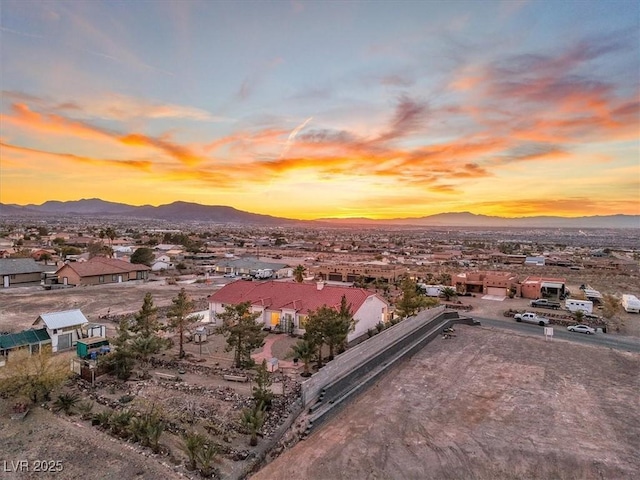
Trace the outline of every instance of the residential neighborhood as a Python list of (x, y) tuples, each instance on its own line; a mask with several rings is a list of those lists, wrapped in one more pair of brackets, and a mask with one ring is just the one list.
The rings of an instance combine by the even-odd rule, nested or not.
[[(220, 478), (233, 477), (235, 469), (249, 468), (252, 449), (262, 444), (251, 432), (260, 432), (269, 446), (291, 435), (297, 440), (309, 437), (351, 394), (420, 345), (453, 339), (485, 318), (532, 328), (542, 325), (574, 332), (593, 332), (597, 340), (612, 336), (624, 342), (640, 337), (640, 322), (634, 309), (640, 271), (637, 231), (630, 231), (628, 238), (612, 237), (608, 230), (593, 230), (585, 235), (554, 237), (554, 232), (496, 231), (484, 229), (314, 229), (279, 227), (241, 227), (186, 223), (166, 229), (152, 221), (110, 223), (59, 219), (31, 225), (29, 221), (3, 223), (0, 235), (4, 258), (0, 258), (2, 314), (0, 320), (0, 372), (9, 370), (12, 360), (26, 364), (50, 352), (52, 362), (60, 363), (69, 382), (51, 408), (71, 395), (100, 406), (100, 412), (111, 412), (112, 420), (103, 420), (99, 413), (84, 416), (113, 437), (117, 418), (130, 410), (146, 416), (137, 404), (120, 403), (125, 398), (148, 403), (169, 393), (176, 395), (163, 419), (186, 430), (185, 415), (196, 415), (198, 426), (212, 420), (203, 413), (195, 414), (190, 406), (215, 403), (225, 432), (212, 436), (224, 453), (219, 458)], [(245, 408), (249, 398), (263, 398), (247, 385), (260, 384), (267, 376), (272, 385), (266, 398), (273, 402), (256, 430), (246, 427), (239, 415), (264, 415)], [(180, 443), (186, 434), (164, 432), (166, 438)], [(194, 460), (199, 471), (207, 473), (207, 464)], [(115, 438), (130, 438), (125, 428)]]

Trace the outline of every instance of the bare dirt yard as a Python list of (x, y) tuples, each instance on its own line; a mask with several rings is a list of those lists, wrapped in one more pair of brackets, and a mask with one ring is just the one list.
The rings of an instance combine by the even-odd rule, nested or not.
[(452, 340), (436, 339), (416, 355), (395, 369), (305, 440), (298, 443), (252, 477), (256, 480), (300, 478), (311, 479), (488, 479), (636, 479), (640, 468), (640, 401), (640, 355), (558, 341), (547, 341), (489, 328), (460, 326)]
[(40, 314), (71, 309), (80, 309), (90, 322), (102, 322), (104, 316), (134, 313), (140, 310), (145, 295), (148, 291), (153, 295), (154, 303), (157, 307), (165, 307), (171, 305), (171, 301), (184, 286), (191, 299), (203, 306), (203, 310), (208, 308), (206, 297), (214, 292), (218, 285), (200, 283), (181, 285), (170, 285), (161, 280), (138, 284), (126, 283), (99, 286), (81, 287), (46, 291), (39, 287), (25, 287), (0, 290), (0, 331), (17, 331), (30, 327)]
[[(8, 419), (0, 399), (0, 410), (3, 414), (0, 418), (0, 477), (4, 480), (48, 479), (78, 479), (87, 480), (122, 479), (149, 480), (164, 479), (171, 480), (186, 477), (174, 471), (171, 465), (164, 460), (153, 459), (143, 454), (132, 445), (124, 443), (93, 427), (78, 421), (78, 417), (63, 417), (38, 408), (32, 409), (24, 420), (18, 421)], [(51, 461), (55, 471), (60, 466), (61, 471), (44, 472), (35, 470), (40, 466), (36, 462)], [(25, 468), (21, 461), (28, 462)]]

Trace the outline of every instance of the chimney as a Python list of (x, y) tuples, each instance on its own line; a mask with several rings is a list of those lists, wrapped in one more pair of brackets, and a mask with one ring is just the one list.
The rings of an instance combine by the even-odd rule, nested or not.
[(318, 281), (317, 284), (317, 290), (321, 290), (323, 289), (325, 284), (324, 281)]

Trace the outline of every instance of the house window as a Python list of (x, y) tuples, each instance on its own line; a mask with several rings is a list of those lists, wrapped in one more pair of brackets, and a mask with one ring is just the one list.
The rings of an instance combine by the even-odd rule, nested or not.
[(99, 283), (104, 283), (104, 277), (102, 274), (99, 278)]
[(302, 329), (306, 329), (307, 319), (308, 321), (308, 316), (306, 315), (299, 315), (298, 318), (299, 328)]
[(112, 282), (116, 282), (117, 278), (117, 277), (116, 275), (112, 275)]
[(279, 325), (280, 321), (280, 313), (278, 312), (272, 312), (271, 315), (271, 325), (274, 326)]

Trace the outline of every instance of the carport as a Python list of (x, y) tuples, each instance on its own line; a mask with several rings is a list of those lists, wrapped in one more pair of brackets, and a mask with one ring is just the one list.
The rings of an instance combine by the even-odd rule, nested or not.
[(543, 281), (541, 284), (541, 297), (543, 298), (557, 300), (564, 298), (565, 291), (565, 287), (564, 283), (559, 282), (555, 282)]

